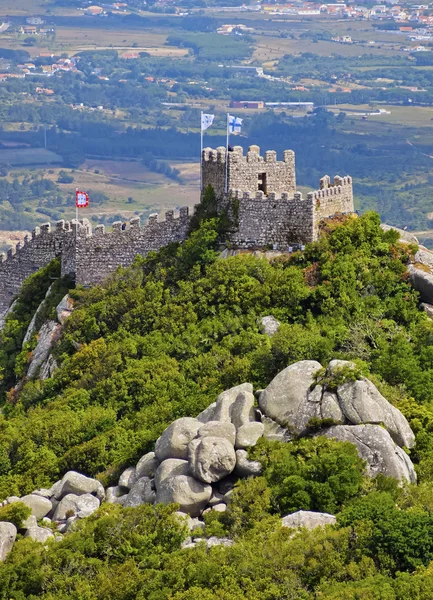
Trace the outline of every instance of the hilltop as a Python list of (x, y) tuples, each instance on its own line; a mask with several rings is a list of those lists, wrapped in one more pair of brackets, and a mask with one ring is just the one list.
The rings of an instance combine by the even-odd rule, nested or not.
[[(43, 543), (19, 536), (7, 560), (0, 567), (1, 598), (430, 598), (433, 582), (428, 567), (432, 554), (432, 322), (419, 307), (419, 297), (411, 285), (407, 267), (414, 260), (416, 246), (399, 242), (398, 232), (381, 230), (378, 214), (329, 220), (319, 239), (304, 250), (270, 260), (247, 254), (220, 258), (219, 236), (222, 234), (220, 219), (204, 219), (185, 241), (138, 258), (92, 289), (71, 288), (71, 282), (60, 278), (56, 260), (27, 280), (2, 330), (0, 364), (2, 369), (0, 497), (22, 496), (39, 488), (49, 488), (71, 470), (96, 479), (86, 493), (101, 498), (100, 486), (134, 485), (126, 481), (126, 470), (149, 452), (154, 452), (156, 441), (172, 422), (187, 417), (192, 421), (223, 391), (248, 381), (255, 391), (268, 387), (276, 375), (298, 360), (326, 366), (331, 359), (351, 360), (356, 365), (348, 379), (361, 381), (363, 377), (400, 412), (415, 436), (413, 449), (406, 451), (418, 478), (417, 483), (398, 484), (394, 478), (366, 472), (354, 446), (343, 441), (327, 440), (321, 435), (331, 423), (311, 420), (291, 441), (261, 441), (247, 459), (259, 463), (262, 475), (239, 481), (226, 499), (226, 512), (210, 511), (204, 516), (205, 528), (192, 533), (208, 541), (186, 547), (191, 533), (174, 513), (176, 506), (105, 503), (89, 517), (77, 521), (60, 540), (58, 532)], [(333, 512), (337, 523), (324, 529), (294, 531), (281, 527), (281, 517), (298, 510)], [(50, 369), (34, 367), (45, 322), (57, 323), (56, 334), (48, 344)], [(6, 504), (0, 518), (13, 521), (22, 531), (28, 514), (18, 503)], [(259, 322), (271, 314), (280, 326), (268, 336)], [(341, 381), (317, 372), (321, 385), (339, 386)], [(68, 291), (69, 305), (56, 313), (60, 301)], [(413, 445), (405, 424), (402, 444)], [(22, 344), (36, 310), (40, 307), (27, 340)], [(213, 548), (213, 539), (230, 541)]]

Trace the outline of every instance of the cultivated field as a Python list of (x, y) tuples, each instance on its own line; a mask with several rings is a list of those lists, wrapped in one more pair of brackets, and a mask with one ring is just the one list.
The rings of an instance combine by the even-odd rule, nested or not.
[(57, 154), (49, 150), (41, 148), (10, 148), (6, 149), (0, 149), (0, 163), (8, 163), (13, 166), (36, 165), (58, 164), (63, 162), (63, 159)]
[[(184, 162), (180, 163), (169, 163), (180, 170), (184, 186), (160, 174), (151, 172), (138, 162), (130, 161), (117, 161), (89, 159), (85, 161), (80, 169), (63, 169), (75, 178), (71, 184), (59, 184), (62, 191), (74, 193), (77, 187), (82, 190), (90, 192), (90, 207), (85, 212), (85, 216), (89, 217), (102, 218), (107, 215), (119, 215), (127, 219), (138, 213), (161, 212), (181, 206), (187, 205), (191, 207), (199, 201), (199, 169), (198, 164)], [(57, 182), (60, 168), (38, 170), (39, 175)], [(100, 205), (92, 204), (92, 192), (101, 192), (109, 196), (109, 201)], [(75, 216), (74, 202), (71, 194), (71, 207), (65, 207), (64, 218), (71, 218)], [(22, 178), (26, 172), (22, 168), (13, 170), (10, 174), (10, 180), (15, 177)]]

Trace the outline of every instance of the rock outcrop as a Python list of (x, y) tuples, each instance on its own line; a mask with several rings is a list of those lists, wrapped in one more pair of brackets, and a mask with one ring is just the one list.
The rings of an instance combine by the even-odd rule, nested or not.
[(307, 511), (301, 510), (288, 515), (282, 518), (281, 526), (289, 528), (299, 528), (304, 527), (310, 530), (312, 530), (318, 527), (323, 527), (327, 525), (332, 525), (336, 523), (336, 516), (326, 513)]
[(5, 560), (12, 549), (16, 538), (17, 533), (17, 529), (12, 523), (6, 522), (0, 522), (0, 562)]
[[(255, 445), (261, 437), (290, 443), (296, 435), (322, 435), (354, 444), (367, 466), (366, 471), (371, 477), (381, 473), (401, 481), (415, 482), (416, 476), (412, 462), (402, 447), (413, 448), (414, 436), (404, 416), (383, 397), (371, 381), (362, 377), (357, 379), (353, 363), (334, 360), (329, 363), (325, 373), (317, 361), (301, 361), (291, 365), (278, 374), (265, 390), (256, 392), (260, 408), (256, 408), (252, 384), (245, 383), (222, 392), (214, 402), (196, 418), (185, 417), (174, 421), (161, 435), (155, 445), (155, 451), (143, 455), (136, 465), (131, 465), (120, 474), (117, 485), (104, 489), (99, 481), (71, 471), (49, 489), (36, 490), (23, 498), (10, 497), (3, 504), (21, 500), (32, 508), (32, 514), (23, 526), (25, 535), (45, 543), (52, 531), (37, 524), (36, 518), (51, 519), (60, 533), (72, 531), (78, 519), (91, 515), (103, 501), (129, 507), (157, 503), (177, 503), (181, 508), (179, 514), (191, 530), (205, 528), (200, 516), (210, 511), (223, 512), (227, 509), (236, 481), (240, 478), (259, 476), (262, 463), (249, 459), (247, 450)], [(312, 528), (336, 522), (334, 515), (299, 511), (283, 518), (283, 526)], [(187, 548), (205, 542), (208, 547), (218, 544), (228, 545), (232, 541), (211, 537), (208, 541), (188, 539), (183, 545)], [(311, 418), (315, 418), (314, 431), (310, 426)], [(0, 528), (0, 557), (2, 545)], [(317, 424), (324, 423), (317, 432)]]
[(335, 426), (323, 431), (323, 434), (330, 438), (350, 442), (356, 446), (359, 454), (366, 462), (369, 475), (373, 477), (380, 473), (386, 476), (389, 476), (401, 481), (416, 482), (416, 474), (412, 463), (409, 457), (392, 439), (389, 433), (382, 427), (378, 425), (368, 424), (353, 426)]

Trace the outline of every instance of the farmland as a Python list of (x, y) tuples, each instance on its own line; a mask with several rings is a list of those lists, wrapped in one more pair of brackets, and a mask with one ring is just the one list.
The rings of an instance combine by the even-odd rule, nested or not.
[[(0, 85), (2, 124), (0, 158), (9, 183), (31, 181), (36, 190), (35, 176), (54, 188), (42, 199), (23, 189), (23, 200), (11, 208), (6, 199), (0, 206), (0, 227), (10, 229), (11, 219), (27, 227), (48, 218), (71, 217), (72, 194), (77, 184), (97, 195), (87, 214), (94, 220), (159, 212), (184, 204), (191, 206), (198, 200), (199, 111), (215, 114), (214, 126), (206, 134), (205, 145), (224, 144), (226, 114), (231, 101), (312, 102), (316, 108), (279, 106), (234, 111), (243, 118), (242, 145), (256, 143), (279, 150), (290, 146), (297, 152), (298, 182), (307, 189), (314, 188), (323, 172), (353, 172), (357, 207), (379, 209), (389, 222), (428, 232), (432, 215), (429, 194), (432, 146), (430, 133), (433, 126), (433, 67), (426, 52), (414, 57), (403, 51), (407, 38), (399, 32), (380, 29), (374, 21), (333, 19), (325, 15), (313, 19), (233, 10), (229, 13), (212, 6), (200, 11), (193, 9), (185, 16), (130, 9), (123, 15), (88, 16), (78, 1), (68, 6), (18, 0), (12, 17), (4, 0), (0, 0), (0, 11), (14, 19), (8, 29), (0, 34), (0, 48), (4, 48), (1, 69), (20, 71), (25, 60), (35, 63), (22, 79), (9, 79)], [(31, 43), (20, 29), (28, 15), (41, 15), (52, 33), (35, 36)], [(238, 23), (247, 29), (239, 35), (220, 36), (215, 31), (225, 23)], [(60, 172), (74, 181), (59, 184)], [(385, 159), (392, 147), (395, 160)], [(351, 43), (337, 42), (345, 35)], [(322, 151), (311, 150), (316, 143)]]

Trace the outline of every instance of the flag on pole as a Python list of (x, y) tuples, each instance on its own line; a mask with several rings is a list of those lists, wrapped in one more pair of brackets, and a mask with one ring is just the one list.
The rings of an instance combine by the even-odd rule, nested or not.
[(84, 208), (88, 206), (89, 204), (89, 197), (87, 193), (82, 191), (76, 190), (76, 208)]
[(201, 130), (202, 132), (206, 130), (212, 125), (215, 115), (211, 114), (206, 114), (202, 113), (201, 116)]
[(228, 129), (229, 133), (236, 134), (241, 132), (241, 128), (243, 119), (230, 115), (228, 117)]

